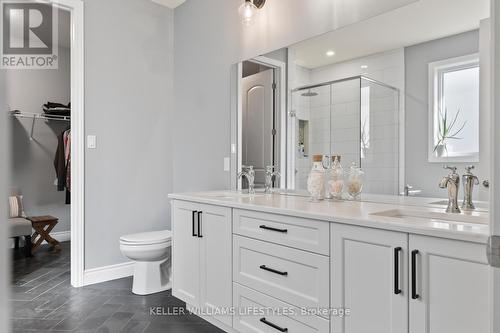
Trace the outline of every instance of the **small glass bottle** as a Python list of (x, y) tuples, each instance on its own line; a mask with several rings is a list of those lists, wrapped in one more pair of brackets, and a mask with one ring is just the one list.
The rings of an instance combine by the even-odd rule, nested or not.
[(347, 181), (347, 191), (351, 199), (358, 199), (359, 195), (362, 193), (364, 177), (364, 173), (361, 169), (356, 166), (356, 163), (353, 162), (350, 168)]
[(311, 171), (308, 178), (307, 185), (308, 192), (310, 193), (312, 201), (316, 202), (322, 200), (324, 195), (325, 170), (323, 166), (323, 155), (313, 155), (313, 163)]
[(332, 156), (333, 162), (331, 170), (331, 177), (328, 183), (328, 186), (331, 197), (337, 200), (343, 199), (342, 197), (344, 186), (344, 171), (341, 165), (340, 161), (341, 157), (339, 156)]

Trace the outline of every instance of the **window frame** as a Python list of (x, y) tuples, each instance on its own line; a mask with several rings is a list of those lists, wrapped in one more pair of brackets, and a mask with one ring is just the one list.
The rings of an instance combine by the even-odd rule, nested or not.
[[(479, 53), (469, 54), (469, 55), (451, 58), (440, 61), (429, 63), (429, 89), (428, 134), (428, 161), (432, 163), (454, 162), (479, 163), (479, 151), (473, 153), (456, 156), (437, 156), (434, 151), (435, 143), (436, 116), (443, 105), (443, 82), (444, 74), (451, 72), (478, 67), (480, 70), (480, 60)], [(481, 117), (480, 112), (480, 104), (478, 107), (479, 117)]]

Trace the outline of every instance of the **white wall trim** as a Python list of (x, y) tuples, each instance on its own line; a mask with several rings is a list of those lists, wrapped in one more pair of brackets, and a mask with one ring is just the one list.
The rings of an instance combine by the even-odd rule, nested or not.
[(135, 263), (131, 262), (124, 263), (85, 270), (84, 272), (83, 283), (84, 286), (100, 283), (132, 276), (134, 272), (134, 264)]
[[(491, 132), (490, 136), (491, 144), (491, 189), (490, 204), (492, 208), (490, 214), (490, 231), (491, 235), (500, 235), (500, 220), (499, 216), (500, 204), (500, 177), (497, 176), (500, 169), (500, 145), (497, 140), (500, 136), (499, 132), (494, 130), (500, 127), (500, 118), (499, 114), (500, 110), (500, 67), (497, 59), (500, 53), (500, 0), (491, 0), (491, 71), (492, 75), (491, 88)], [(500, 331), (500, 316), (497, 315), (500, 311), (500, 268), (491, 267), (491, 333), (495, 333)]]
[[(71, 240), (71, 231), (62, 231), (58, 232), (51, 232), (50, 235), (55, 239), (60, 242), (67, 242)], [(43, 244), (48, 244), (45, 242), (45, 240)]]
[(84, 285), (84, 186), (85, 182), (84, 177), (85, 140), (84, 123), (84, 58), (84, 6), (82, 0), (48, 0), (53, 4), (71, 13), (71, 94), (72, 112), (71, 123), (72, 137), (71, 148), (72, 156), (71, 171), (72, 177), (71, 206), (71, 285), (74, 287), (80, 287)]
[[(50, 235), (52, 237), (58, 241), (61, 242), (67, 242), (71, 240), (71, 232), (69, 231), (63, 231), (59, 232), (51, 232)], [(9, 247), (14, 249), (14, 238), (11, 238)], [(24, 246), (24, 237), (20, 236), (20, 246)], [(45, 240), (44, 242), (43, 240), (42, 245), (47, 244), (48, 244)]]

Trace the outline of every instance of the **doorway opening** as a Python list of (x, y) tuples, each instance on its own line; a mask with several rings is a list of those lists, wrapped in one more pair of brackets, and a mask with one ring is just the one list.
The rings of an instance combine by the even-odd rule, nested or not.
[[(286, 126), (284, 115), (286, 108), (286, 62), (262, 56), (241, 63), (238, 76), (239, 86), (238, 118), (237, 161), (237, 173), (252, 165), (255, 172), (255, 188), (265, 188), (266, 168), (271, 167), (280, 173), (282, 177), (274, 178), (273, 187), (285, 188), (286, 182), (286, 171), (285, 167), (286, 152), (281, 149), (281, 144), (286, 136)], [(236, 184), (236, 189), (248, 189), (247, 179), (237, 179)]]
[[(27, 283), (25, 276), (31, 274), (30, 270), (49, 269), (51, 267), (40, 267), (36, 256), (49, 252), (55, 256), (60, 256), (63, 272), (74, 287), (81, 287), (84, 283), (84, 128), (83, 29), (83, 2), (76, 0), (24, 2), (23, 6), (33, 6), (31, 12), (37, 10), (41, 19), (51, 23), (44, 26), (50, 33), (29, 38), (38, 38), (37, 45), (52, 51), (51, 61), (46, 67), (28, 68), (13, 67), (3, 69), (6, 80), (6, 99), (9, 115), (10, 153), (8, 157), (9, 164), (9, 237), (13, 238), (14, 255), (24, 260), (26, 272), (15, 271), (14, 277), (24, 275), (19, 283)], [(10, 15), (12, 20), (17, 19), (12, 25), (23, 27), (23, 16)], [(11, 38), (22, 38), (12, 33)]]

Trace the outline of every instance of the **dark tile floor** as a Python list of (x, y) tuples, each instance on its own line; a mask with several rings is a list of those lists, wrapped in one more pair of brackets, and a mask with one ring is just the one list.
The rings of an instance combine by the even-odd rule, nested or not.
[(179, 308), (185, 309), (185, 304), (171, 295), (170, 291), (147, 296), (136, 296), (131, 293), (131, 278), (122, 279), (81, 288), (72, 288), (70, 284), (70, 243), (62, 243), (62, 251), (58, 253), (50, 253), (47, 247), (41, 248), (33, 258), (24, 258), (21, 250), (14, 250), (13, 258), (12, 290), (10, 300), (13, 332), (88, 332), (109, 333), (118, 332), (151, 333), (155, 332), (170, 333), (222, 333), (222, 331), (203, 320), (191, 314), (175, 315), (150, 315), (150, 308), (160, 306), (162, 313), (172, 313)]

